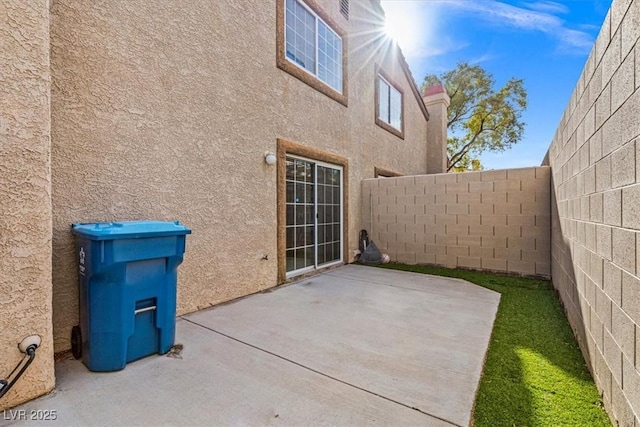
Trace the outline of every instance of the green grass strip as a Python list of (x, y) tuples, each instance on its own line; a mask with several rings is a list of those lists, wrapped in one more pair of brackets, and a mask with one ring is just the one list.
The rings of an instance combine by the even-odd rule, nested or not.
[(463, 279), (500, 293), (501, 298), (477, 396), (473, 418), (475, 427), (515, 426), (611, 426), (599, 395), (557, 296), (550, 281), (542, 279), (524, 278), (473, 271), (429, 266), (421, 266), (390, 263), (379, 267)]

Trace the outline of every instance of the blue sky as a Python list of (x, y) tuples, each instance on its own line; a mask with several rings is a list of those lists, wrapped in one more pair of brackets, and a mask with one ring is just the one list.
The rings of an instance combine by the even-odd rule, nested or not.
[(492, 169), (533, 166), (541, 163), (609, 8), (612, 0), (567, 0), (560, 2), (541, 0), (383, 0), (382, 4), (389, 23), (402, 49), (419, 86), (427, 73), (439, 74), (451, 69), (460, 61), (478, 64), (494, 75), (498, 88), (511, 77), (522, 78), (528, 93), (529, 105), (522, 117), (527, 125), (523, 139), (511, 149), (501, 153), (486, 153), (480, 158), (485, 169)]

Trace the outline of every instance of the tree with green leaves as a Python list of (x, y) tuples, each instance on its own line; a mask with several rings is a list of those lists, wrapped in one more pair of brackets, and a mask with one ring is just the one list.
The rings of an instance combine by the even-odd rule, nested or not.
[(485, 151), (504, 151), (520, 141), (524, 131), (525, 124), (521, 120), (521, 116), (527, 105), (527, 93), (522, 79), (510, 78), (500, 90), (494, 90), (495, 81), (492, 75), (478, 65), (471, 65), (462, 61), (455, 68), (440, 75), (428, 75), (424, 78), (423, 89), (436, 85), (443, 85), (449, 95), (451, 103), (448, 109), (447, 125), (449, 134), (447, 143), (448, 171), (482, 170), (482, 166), (477, 157)]

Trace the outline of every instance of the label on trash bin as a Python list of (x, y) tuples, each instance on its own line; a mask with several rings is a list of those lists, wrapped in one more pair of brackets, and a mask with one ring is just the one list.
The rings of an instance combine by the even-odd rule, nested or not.
[(84, 276), (85, 274), (85, 252), (83, 247), (81, 247), (79, 253), (79, 274)]

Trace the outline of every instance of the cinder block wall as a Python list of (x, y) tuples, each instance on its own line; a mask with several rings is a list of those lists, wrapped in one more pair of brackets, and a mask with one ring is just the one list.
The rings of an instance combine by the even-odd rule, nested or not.
[(597, 40), (562, 118), (547, 157), (552, 169), (553, 209), (552, 277), (564, 303), (570, 321), (575, 331), (611, 418), (621, 426), (640, 426), (640, 236), (640, 89), (640, 0), (614, 0)]
[(410, 264), (434, 264), (452, 267), (461, 267), (550, 277), (550, 168), (544, 167), (519, 169), (370, 179), (362, 181), (363, 225), (381, 250), (389, 254), (392, 260)]

